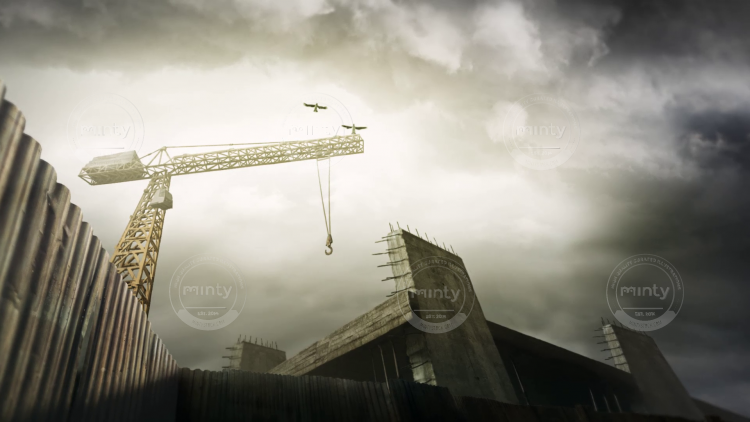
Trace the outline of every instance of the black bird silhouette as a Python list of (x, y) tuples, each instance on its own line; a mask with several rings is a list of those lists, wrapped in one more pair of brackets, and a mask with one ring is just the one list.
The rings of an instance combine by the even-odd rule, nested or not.
[(314, 108), (313, 112), (318, 112), (319, 108), (320, 109), (324, 110), (328, 108), (325, 106), (321, 106), (316, 103), (314, 104), (302, 103), (307, 107)]
[(368, 127), (363, 127), (357, 126), (353, 124), (352, 126), (344, 125), (341, 126), (348, 129), (352, 129), (352, 134), (356, 134), (356, 130), (363, 130), (367, 128)]

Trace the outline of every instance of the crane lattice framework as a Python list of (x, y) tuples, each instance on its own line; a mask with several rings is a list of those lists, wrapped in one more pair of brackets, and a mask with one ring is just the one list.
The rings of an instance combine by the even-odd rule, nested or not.
[[(257, 166), (358, 154), (364, 153), (364, 141), (358, 133), (313, 140), (283, 142), (266, 145), (193, 154), (187, 154), (171, 157), (167, 149), (180, 147), (164, 147), (139, 159), (134, 151), (96, 158), (80, 171), (79, 177), (91, 185), (99, 185), (151, 179), (117, 245), (111, 260), (142, 305), (145, 312), (149, 312), (151, 297), (166, 211), (173, 207), (169, 189), (172, 176), (201, 173)], [(142, 160), (153, 156), (145, 166)]]

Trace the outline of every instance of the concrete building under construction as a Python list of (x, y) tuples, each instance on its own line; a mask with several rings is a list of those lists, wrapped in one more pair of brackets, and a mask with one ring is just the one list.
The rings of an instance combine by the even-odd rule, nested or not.
[(275, 343), (256, 338), (254, 344), (251, 336), (250, 340), (238, 338), (236, 345), (226, 348), (232, 353), (223, 357), (229, 359), (229, 365), (223, 367), (224, 369), (249, 371), (253, 372), (264, 373), (286, 360), (286, 353), (278, 348)]
[[(385, 236), (387, 266), (391, 267), (396, 288), (393, 295), (370, 311), (347, 323), (329, 335), (267, 371), (273, 374), (300, 376), (309, 375), (363, 381), (385, 382), (396, 379), (447, 387), (453, 395), (484, 398), (512, 404), (567, 407), (590, 406), (601, 412), (625, 412), (674, 416), (694, 420), (720, 414), (723, 421), (746, 422), (750, 420), (701, 401), (691, 398), (652, 338), (646, 334), (604, 322), (597, 335), (610, 351), (613, 365), (591, 359), (487, 320), (478, 299), (474, 297), (473, 306), (455, 329), (439, 333), (424, 332), (431, 325), (415, 315), (417, 311), (451, 308), (451, 298), (446, 295), (423, 295), (415, 292), (435, 290), (451, 291), (459, 287), (463, 276), (468, 284), (467, 295), (473, 294), (473, 289), (462, 260), (456, 254), (405, 230), (397, 229)], [(420, 266), (427, 259), (438, 259), (458, 267), (443, 271)], [(256, 351), (254, 347), (238, 361), (232, 357), (232, 367), (244, 366)]]

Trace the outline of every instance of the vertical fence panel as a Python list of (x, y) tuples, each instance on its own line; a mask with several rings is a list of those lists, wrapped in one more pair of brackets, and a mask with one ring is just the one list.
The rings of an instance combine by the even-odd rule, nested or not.
[(35, 380), (44, 361), (47, 343), (52, 328), (46, 319), (52, 308), (56, 307), (61, 285), (53, 276), (56, 264), (62, 252), (63, 234), (69, 208), (70, 193), (67, 188), (56, 183), (48, 196), (48, 211), (44, 229), (43, 244), (34, 260), (34, 275), (31, 280), (32, 300), (23, 322), (23, 338), (16, 345), (16, 357), (12, 383), (14, 387), (9, 398), (15, 405), (16, 418), (22, 420), (30, 419), (33, 409), (37, 384)]
[(94, 348), (93, 358), (89, 364), (88, 373), (86, 377), (86, 387), (77, 398), (77, 414), (82, 421), (94, 413), (99, 404), (101, 386), (109, 355), (109, 345), (112, 334), (114, 321), (117, 317), (119, 290), (116, 283), (117, 277), (114, 269), (110, 267), (107, 275), (106, 286), (106, 294), (100, 316), (101, 322), (98, 327)]
[(138, 350), (138, 344), (140, 337), (141, 324), (144, 314), (141, 309), (133, 304), (133, 318), (129, 331), (130, 337), (127, 342), (127, 346), (125, 354), (125, 358), (124, 367), (122, 375), (122, 382), (121, 405), (118, 416), (120, 421), (126, 421), (130, 420), (131, 402), (133, 380), (135, 375), (135, 360)]
[(25, 125), (25, 119), (20, 111), (16, 106), (9, 102), (3, 101), (5, 92), (5, 87), (0, 80), (0, 196), (5, 189), (5, 186), (9, 183), (13, 161), (19, 146), (19, 140), (23, 133)]
[(70, 296), (71, 284), (77, 284), (71, 277), (71, 271), (74, 265), (74, 261), (80, 242), (86, 242), (80, 235), (82, 216), (80, 208), (70, 203), (66, 222), (63, 231), (63, 242), (58, 261), (55, 265), (56, 269), (53, 276), (60, 287), (53, 292), (56, 296), (54, 306), (46, 311), (45, 319), (50, 328), (49, 337), (44, 340), (44, 357), (35, 374), (34, 385), (27, 395), (33, 402), (26, 404), (34, 409), (34, 420), (44, 419), (45, 414), (53, 410), (52, 403), (49, 393), (50, 381), (54, 377), (47, 375), (55, 372), (59, 363), (60, 351), (59, 345), (63, 338), (67, 323), (65, 319)]
[(135, 298), (131, 295), (125, 294), (126, 311), (123, 317), (123, 327), (120, 333), (118, 333), (118, 343), (115, 352), (115, 365), (113, 369), (112, 382), (112, 387), (110, 391), (111, 403), (106, 412), (107, 420), (114, 421), (118, 421), (120, 416), (120, 411), (122, 404), (122, 396), (123, 370), (125, 369), (126, 353), (130, 342), (134, 315), (138, 310), (134, 306)]
[[(112, 311), (112, 320), (107, 324), (113, 328), (108, 330), (107, 337), (102, 344), (102, 349), (100, 349), (102, 364), (96, 377), (95, 385), (98, 387), (93, 391), (92, 406), (85, 410), (86, 420), (103, 420), (106, 410), (112, 402), (111, 393), (116, 357), (116, 352), (123, 323), (124, 315), (127, 311), (126, 302), (128, 292), (125, 286), (114, 285), (113, 287), (115, 298)], [(115, 280), (120, 280), (117, 276)]]
[(112, 268), (104, 264), (101, 270), (105, 280), (103, 301), (99, 309), (95, 333), (92, 337), (92, 342), (82, 376), (78, 393), (74, 399), (73, 411), (77, 418), (84, 420), (97, 406), (101, 378), (108, 354), (107, 345), (110, 339), (118, 295), (116, 280), (116, 275)]
[(35, 271), (40, 251), (46, 251), (50, 236), (46, 235), (44, 230), (48, 223), (47, 219), (49, 211), (47, 197), (53, 189), (55, 176), (53, 168), (44, 162), (36, 176), (33, 189), (26, 208), (23, 224), (23, 231), (14, 252), (13, 260), (0, 300), (0, 380), (0, 420), (10, 420), (16, 407), (17, 391), (16, 385), (19, 381), (19, 371), (26, 368), (20, 366), (24, 361), (30, 345), (29, 331), (25, 329), (31, 324), (30, 316), (38, 298), (39, 287)]
[(85, 270), (86, 259), (90, 250), (90, 245), (93, 239), (91, 229), (88, 223), (82, 222), (79, 227), (77, 240), (72, 264), (68, 274), (68, 281), (61, 305), (61, 310), (57, 322), (61, 329), (60, 342), (54, 346), (58, 348), (51, 370), (48, 374), (47, 388), (45, 394), (49, 403), (49, 420), (54, 420), (53, 416), (64, 411), (62, 401), (64, 387), (73, 343), (77, 334), (75, 330), (77, 320), (76, 305), (83, 289), (81, 279)]
[(69, 205), (69, 195), (66, 189), (61, 189), (59, 184), (55, 200), (59, 201), (59, 207), (64, 207), (67, 212), (56, 214), (54, 218), (60, 220), (59, 231), (55, 236), (55, 245), (50, 249), (48, 258), (50, 262), (48, 275), (41, 276), (47, 285), (46, 293), (39, 293), (40, 302), (38, 310), (31, 315), (34, 328), (33, 338), (26, 362), (18, 364), (26, 367), (22, 376), (21, 385), (16, 385), (19, 400), (15, 418), (21, 420), (31, 419), (33, 414), (40, 410), (45, 409), (45, 405), (40, 399), (43, 374), (46, 369), (51, 351), (51, 340), (57, 333), (55, 321), (59, 311), (63, 293), (65, 289), (65, 274), (68, 261), (72, 255), (75, 239), (70, 236), (71, 231), (70, 226), (76, 226), (80, 221), (80, 215), (77, 208)]
[(60, 384), (58, 388), (56, 401), (57, 407), (56, 414), (68, 414), (72, 400), (78, 366), (79, 354), (84, 335), (84, 325), (87, 306), (94, 289), (94, 276), (101, 251), (101, 246), (97, 237), (91, 236), (83, 260), (78, 287), (71, 310), (66, 345), (67, 350), (66, 360), (62, 363)]
[[(22, 134), (24, 123), (23, 117), (15, 106), (8, 102), (2, 102), (0, 97), (0, 151), (0, 207), (0, 251), (10, 251), (16, 244), (22, 225), (26, 205), (37, 173), (41, 151), (39, 144), (28, 136)], [(0, 291), (2, 291), (12, 256), (9, 252), (0, 255)], [(0, 80), (0, 94), (4, 94), (4, 87)]]
[(75, 377), (72, 389), (72, 395), (69, 401), (71, 411), (73, 403), (77, 400), (77, 393), (87, 381), (85, 374), (91, 372), (87, 366), (98, 352), (92, 344), (101, 321), (99, 319), (109, 273), (108, 268), (108, 255), (96, 239), (95, 244), (99, 244), (99, 253), (95, 272), (91, 283), (87, 290), (87, 296), (83, 304), (78, 321), (77, 334), (78, 341), (76, 347), (77, 360), (75, 364)]
[(77, 421), (125, 420), (174, 420), (178, 383), (176, 362), (153, 332), (141, 307), (121, 280), (88, 223), (82, 221), (82, 211), (70, 203), (70, 193), (66, 187), (57, 183), (53, 167), (40, 159), (41, 149), (38, 143), (23, 133), (25, 120), (16, 107), (5, 100), (5, 85), (0, 82), (0, 420)]
[(143, 331), (137, 365), (138, 373), (136, 381), (136, 385), (134, 391), (135, 395), (134, 399), (134, 420), (143, 420), (144, 416), (140, 413), (144, 410), (142, 404), (146, 396), (144, 392), (145, 388), (145, 377), (146, 377), (150, 345), (151, 334), (151, 323), (146, 319), (144, 318)]

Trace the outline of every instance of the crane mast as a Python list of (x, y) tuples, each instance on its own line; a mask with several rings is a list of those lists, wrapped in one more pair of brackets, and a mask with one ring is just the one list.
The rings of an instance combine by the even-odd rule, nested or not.
[(172, 200), (169, 191), (172, 176), (192, 174), (290, 162), (364, 153), (364, 141), (357, 133), (347, 135), (313, 140), (283, 142), (265, 145), (193, 154), (185, 154), (172, 157), (165, 146), (141, 158), (153, 157), (144, 165), (134, 152), (130, 152), (95, 158), (81, 170), (78, 176), (91, 185), (99, 185), (151, 179), (117, 244), (111, 261), (142, 305), (144, 312), (149, 313), (152, 292), (166, 211), (172, 207)]

